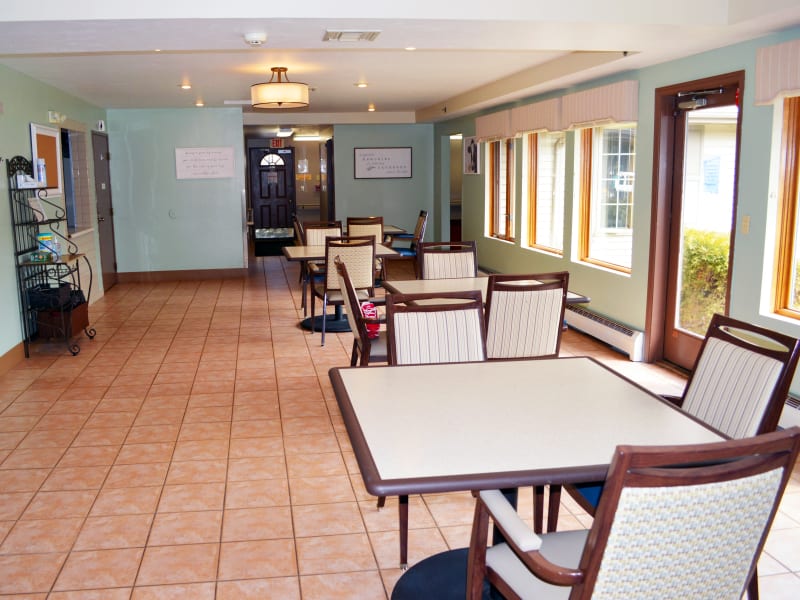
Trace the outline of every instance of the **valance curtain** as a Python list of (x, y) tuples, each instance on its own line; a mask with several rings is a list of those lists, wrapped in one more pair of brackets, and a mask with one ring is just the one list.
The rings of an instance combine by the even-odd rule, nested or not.
[(800, 39), (758, 49), (756, 57), (756, 84), (755, 103), (763, 105), (772, 103), (784, 96), (800, 95)]
[(475, 122), (476, 132), (476, 136), (480, 142), (484, 142), (513, 137), (513, 133), (511, 129), (510, 110), (505, 110), (477, 117)]
[(533, 103), (511, 109), (511, 130), (514, 135), (520, 135), (527, 132), (550, 131), (561, 131), (561, 98), (553, 98), (548, 100)]
[(638, 121), (638, 81), (628, 80), (593, 88), (563, 96), (561, 106), (561, 119), (562, 129), (570, 129), (584, 127), (611, 122), (624, 123)]

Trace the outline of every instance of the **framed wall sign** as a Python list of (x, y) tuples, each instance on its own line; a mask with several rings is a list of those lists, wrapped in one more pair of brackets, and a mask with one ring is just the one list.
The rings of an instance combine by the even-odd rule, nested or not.
[(463, 160), (463, 174), (480, 174), (480, 146), (476, 137), (472, 137), (465, 137), (463, 140), (464, 155)]
[(377, 148), (354, 148), (354, 178), (359, 179), (404, 178), (412, 178), (412, 147), (379, 147)]
[(37, 166), (39, 159), (44, 160), (45, 172), (45, 186), (50, 195), (62, 195), (62, 168), (61, 135), (58, 129), (37, 124), (30, 123), (31, 137), (33, 178), (37, 178)]

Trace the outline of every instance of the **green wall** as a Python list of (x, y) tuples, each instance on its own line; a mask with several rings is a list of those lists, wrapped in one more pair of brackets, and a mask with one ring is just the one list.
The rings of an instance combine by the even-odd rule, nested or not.
[[(420, 210), (433, 211), (433, 126), (428, 124), (413, 125), (338, 125), (334, 127), (334, 151), (336, 218), (344, 222), (348, 216), (383, 215), (385, 223), (399, 226), (413, 231)], [(354, 148), (366, 148), (371, 147), (412, 147), (412, 177), (399, 179), (354, 179)]]
[[(48, 125), (48, 111), (57, 111), (68, 118), (67, 124), (73, 129), (79, 125), (88, 132), (96, 127), (97, 121), (107, 118), (104, 110), (12, 70), (0, 65), (0, 100), (2, 107), (0, 114), (0, 157), (7, 159), (17, 155), (31, 159), (30, 122)], [(13, 255), (13, 241), (11, 235), (10, 212), (7, 208), (0, 210), (0, 316), (0, 354), (6, 353), (21, 342), (20, 310), (17, 289), (15, 262)], [(8, 182), (5, 163), (0, 178), (0, 197), (3, 203), (9, 203)], [(94, 189), (90, 186), (90, 193), (94, 207)], [(95, 279), (100, 283), (100, 274), (95, 272)], [(99, 284), (94, 290), (103, 290)], [(91, 140), (86, 140), (91, 149)]]
[[(108, 111), (108, 124), (114, 218), (118, 269), (119, 273), (241, 268), (246, 264), (244, 197), (244, 175), (245, 169), (242, 114), (239, 108), (193, 108), (189, 109), (124, 109)], [(177, 179), (175, 149), (200, 147), (233, 147), (235, 166), (233, 177), (210, 179)]]

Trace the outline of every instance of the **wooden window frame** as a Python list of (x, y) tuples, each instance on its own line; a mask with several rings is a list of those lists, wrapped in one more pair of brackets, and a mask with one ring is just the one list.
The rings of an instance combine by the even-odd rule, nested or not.
[[(494, 238), (511, 242), (515, 241), (513, 229), (514, 204), (515, 200), (513, 192), (514, 158), (514, 139), (510, 138), (488, 142), (489, 184), (489, 235)], [(498, 203), (498, 199), (501, 183), (505, 183), (505, 218), (502, 224), (497, 222), (497, 218), (500, 213)], [(499, 170), (500, 158), (499, 151), (506, 152), (505, 179), (501, 181)]]
[(800, 96), (784, 98), (781, 146), (779, 192), (779, 240), (776, 250), (776, 272), (774, 290), (774, 309), (777, 314), (800, 320), (800, 310), (791, 308), (794, 257), (796, 250), (795, 236), (797, 225), (798, 195), (800, 184), (797, 179), (800, 175)]

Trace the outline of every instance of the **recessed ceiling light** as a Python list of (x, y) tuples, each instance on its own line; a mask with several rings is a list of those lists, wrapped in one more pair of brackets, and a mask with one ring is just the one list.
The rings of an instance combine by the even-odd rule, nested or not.
[(412, 46), (409, 46), (404, 49), (408, 51), (412, 51), (416, 50), (416, 47)]
[(358, 82), (354, 83), (354, 86), (360, 88), (364, 88), (368, 87), (368, 84), (365, 82)]
[(204, 107), (204, 102), (200, 99), (196, 101), (195, 104), (196, 107)]
[(367, 109), (369, 112), (373, 112), (376, 110), (374, 104), (369, 104)]
[(187, 83), (181, 83), (183, 84), (179, 84), (179, 87), (184, 90), (188, 90), (192, 88), (191, 84)]
[(159, 52), (163, 51), (159, 48), (157, 48), (153, 50), (155, 51), (153, 52)]

